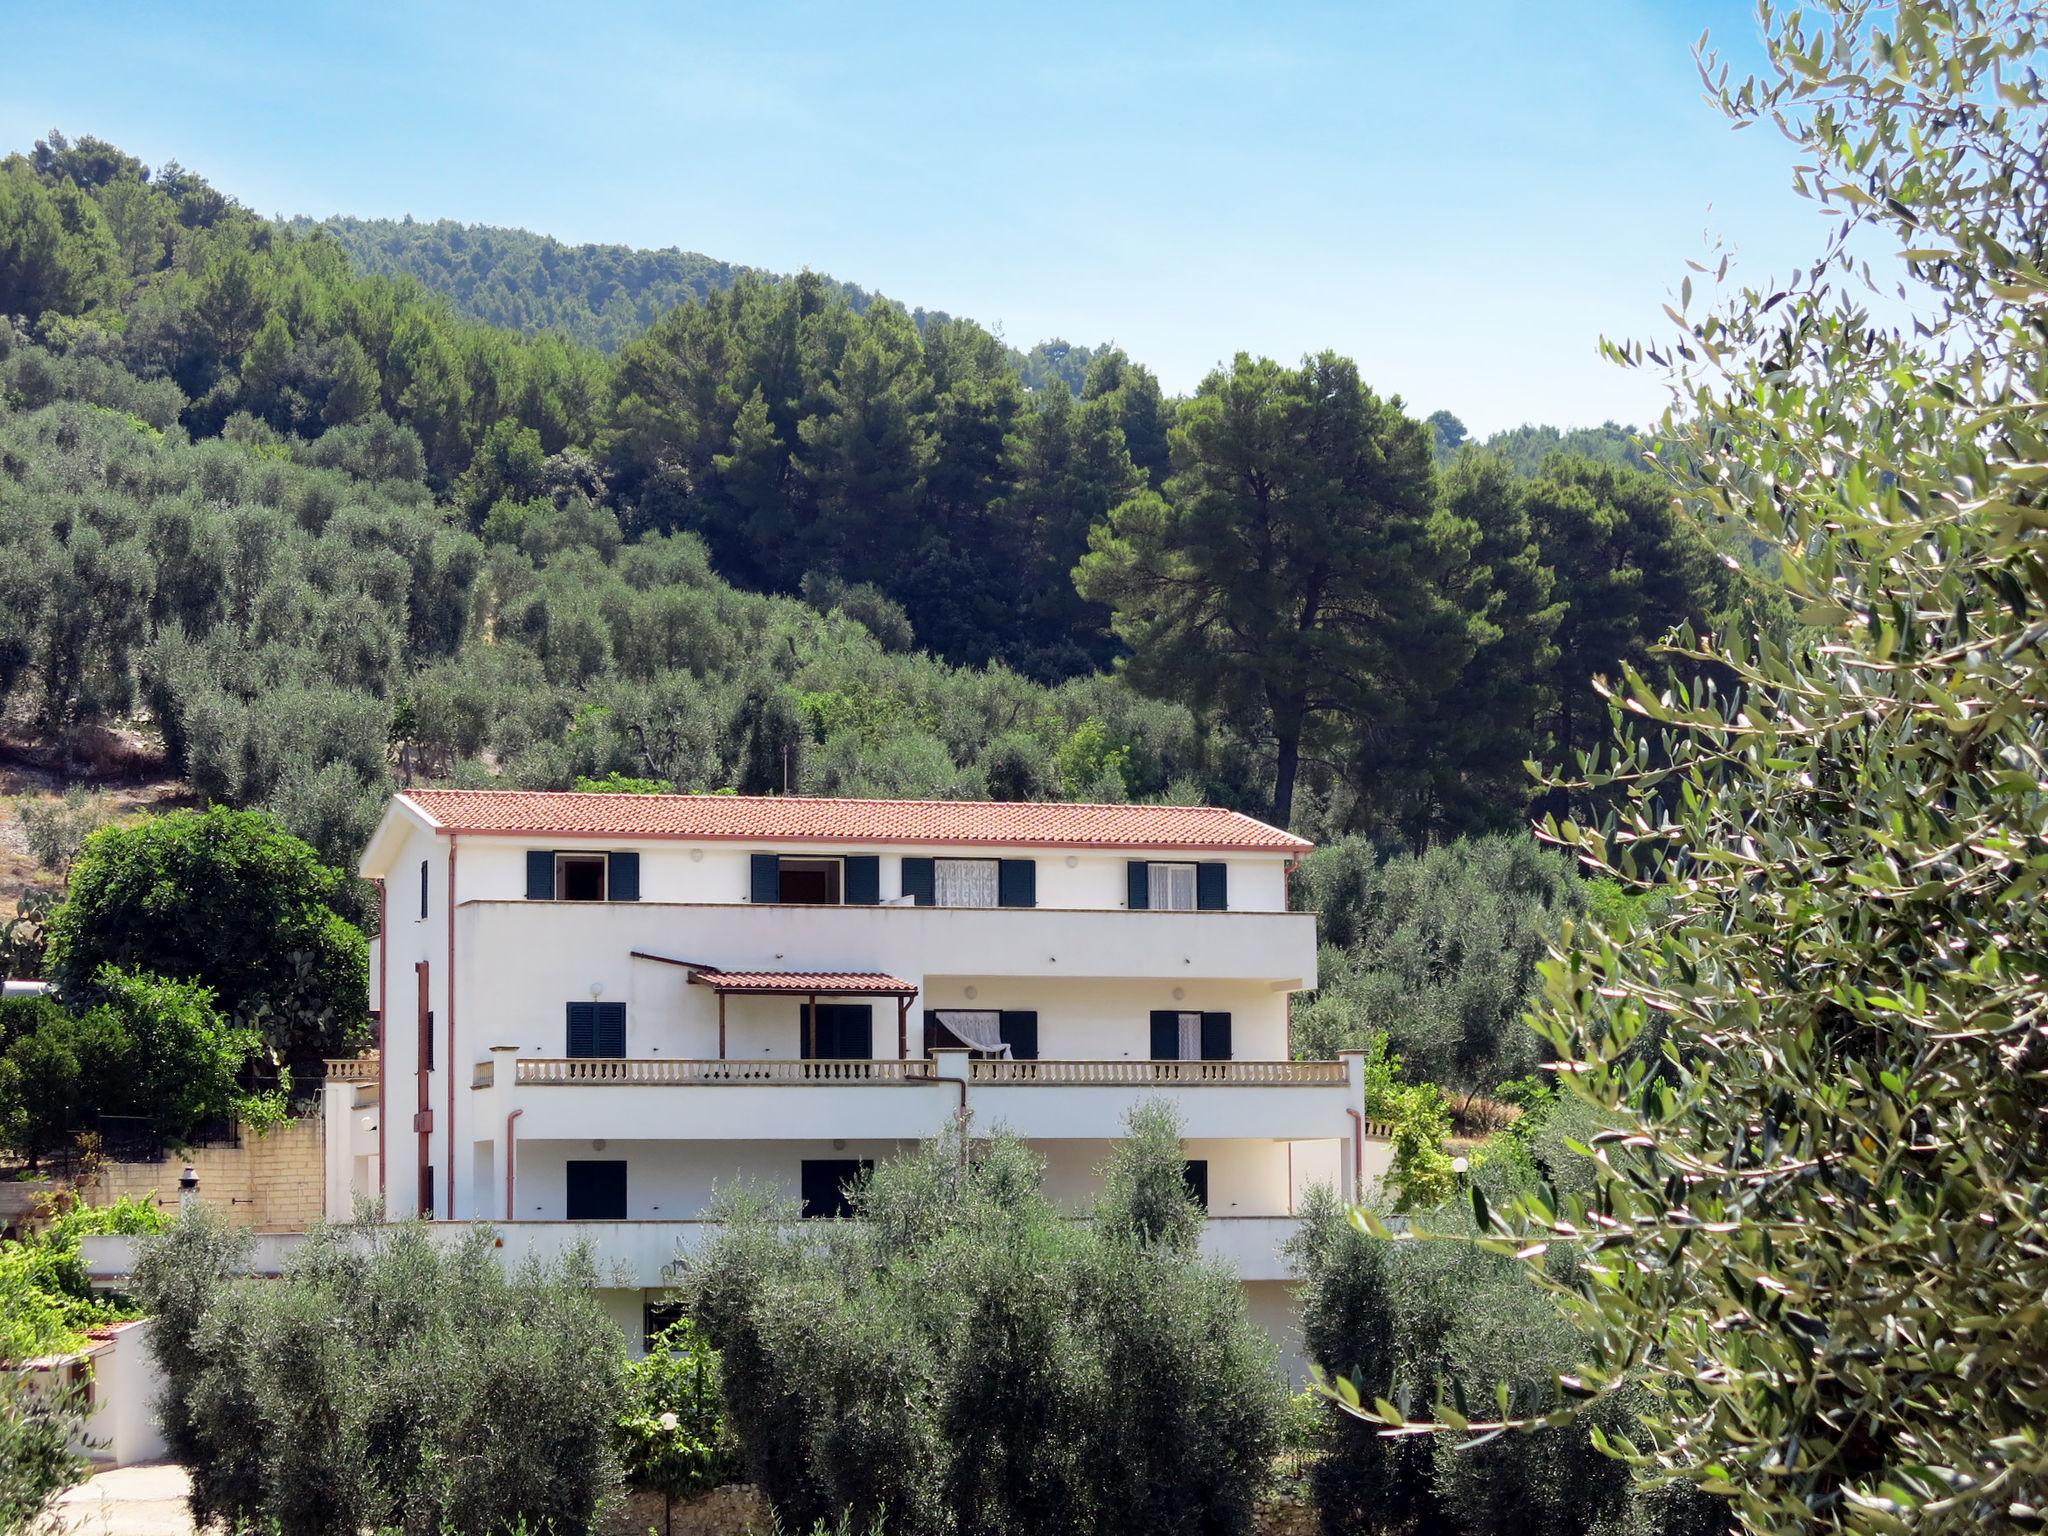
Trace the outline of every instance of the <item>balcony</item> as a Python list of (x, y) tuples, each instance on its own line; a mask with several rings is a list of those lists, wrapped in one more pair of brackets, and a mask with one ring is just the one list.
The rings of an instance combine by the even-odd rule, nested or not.
[[(1278, 989), (1313, 987), (1316, 982), (1316, 918), (1310, 913), (707, 904), (472, 901), (458, 908), (458, 953), (492, 957), (487, 967), (471, 961), (464, 994), (478, 1002), (512, 1002), (531, 986), (552, 997), (571, 979), (587, 980), (587, 957), (643, 950), (737, 970), (779, 969), (885, 971), (912, 979), (930, 975), (1257, 981)], [(559, 964), (569, 968), (559, 981), (550, 975)]]
[[(519, 1221), (487, 1223), (497, 1237), (496, 1254), (509, 1270), (528, 1258), (553, 1259), (582, 1244), (591, 1254), (602, 1286), (621, 1289), (655, 1289), (674, 1283), (680, 1259), (700, 1250), (716, 1238), (720, 1223), (700, 1220), (600, 1222)], [(1210, 1217), (1203, 1226), (1201, 1251), (1230, 1265), (1244, 1280), (1291, 1279), (1291, 1268), (1280, 1249), (1298, 1228), (1299, 1218), (1289, 1215)], [(82, 1257), (91, 1278), (102, 1284), (119, 1284), (132, 1276), (136, 1240), (126, 1236), (89, 1236), (82, 1240)], [(258, 1233), (246, 1261), (250, 1273), (275, 1277), (303, 1238), (297, 1233)], [(437, 1222), (427, 1229), (438, 1242), (459, 1243), (474, 1224), (467, 1222)]]
[[(602, 1135), (623, 1140), (920, 1139), (931, 1136), (964, 1107), (983, 1131), (1001, 1126), (1027, 1139), (1116, 1139), (1135, 1106), (1159, 1098), (1174, 1104), (1187, 1139), (1250, 1137), (1271, 1140), (1336, 1139), (1353, 1133), (1350, 1112), (1361, 1109), (1362, 1081), (1354, 1082), (1351, 1062), (1086, 1060), (968, 1061), (965, 1052), (943, 1051), (936, 1060), (795, 1060), (524, 1057), (506, 1049), (498, 1062), (478, 1064), (478, 1085), (500, 1096), (490, 1124), (517, 1107), (521, 1139), (561, 1139)], [(842, 1089), (791, 1096), (788, 1089)]]

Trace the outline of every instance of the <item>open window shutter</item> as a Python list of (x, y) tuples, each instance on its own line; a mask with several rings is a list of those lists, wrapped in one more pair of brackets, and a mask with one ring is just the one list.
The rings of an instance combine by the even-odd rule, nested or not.
[(935, 860), (928, 857), (905, 857), (902, 861), (902, 895), (913, 898), (916, 905), (929, 906), (935, 903)]
[(1036, 905), (1036, 861), (1031, 859), (1005, 859), (999, 861), (999, 877), (998, 900), (1000, 906), (1030, 908)]
[(636, 901), (640, 899), (640, 854), (636, 851), (608, 853), (607, 897), (615, 901)]
[(1184, 1187), (1190, 1199), (1204, 1212), (1209, 1209), (1209, 1167), (1206, 1159), (1185, 1160), (1184, 1167)]
[(1012, 1057), (1019, 1060), (1034, 1060), (1038, 1058), (1038, 1018), (1035, 1011), (1016, 1011), (1004, 1010), (999, 1015), (1000, 1038), (1010, 1049)]
[(1204, 911), (1222, 911), (1228, 909), (1228, 865), (1220, 862), (1204, 862), (1197, 865), (1197, 909)]
[(847, 905), (874, 905), (879, 903), (879, 857), (871, 855), (859, 856), (847, 856), (844, 860), (844, 898)]
[(584, 1002), (571, 1002), (567, 1006), (566, 1056), (574, 1058), (591, 1057), (597, 1055), (597, 1004)]
[(597, 1056), (623, 1058), (626, 1053), (626, 1006), (622, 1003), (595, 1003), (595, 1040), (593, 1054)]
[(1153, 1060), (1177, 1060), (1179, 1056), (1179, 1012), (1170, 1010), (1153, 1010), (1150, 1015), (1150, 1055)]
[(526, 854), (526, 898), (530, 900), (553, 900), (555, 892), (555, 853), (551, 850), (528, 850)]
[(1132, 860), (1127, 863), (1127, 905), (1130, 910), (1140, 910), (1149, 908), (1149, 862)]
[(868, 1060), (873, 1058), (873, 1010), (871, 1005), (841, 1005), (840, 1021), (837, 1032), (837, 1054), (841, 1059)]
[(1205, 1012), (1201, 1015), (1200, 1042), (1202, 1060), (1232, 1060), (1231, 1014), (1227, 1012)]
[(751, 856), (751, 901), (756, 904), (776, 904), (779, 900), (780, 890), (779, 855), (757, 853)]

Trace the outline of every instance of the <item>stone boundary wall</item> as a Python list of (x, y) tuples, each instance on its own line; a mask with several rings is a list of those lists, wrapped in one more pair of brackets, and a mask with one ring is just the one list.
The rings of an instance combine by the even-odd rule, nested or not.
[(176, 1211), (179, 1201), (179, 1179), (188, 1163), (199, 1178), (199, 1197), (216, 1208), (230, 1224), (270, 1231), (303, 1231), (323, 1216), (325, 1195), (323, 1118), (317, 1111), (261, 1133), (244, 1129), (240, 1146), (208, 1146), (153, 1162), (105, 1162), (90, 1185), (81, 1181), (78, 1192), (88, 1204), (107, 1205), (122, 1197), (153, 1198), (161, 1210)]

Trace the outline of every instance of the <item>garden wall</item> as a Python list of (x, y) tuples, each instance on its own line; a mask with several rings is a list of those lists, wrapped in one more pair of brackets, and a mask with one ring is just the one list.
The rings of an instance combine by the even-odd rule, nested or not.
[(207, 1146), (151, 1162), (106, 1161), (89, 1183), (80, 1181), (79, 1193), (88, 1204), (107, 1205), (122, 1197), (151, 1198), (161, 1209), (176, 1211), (179, 1201), (179, 1179), (188, 1164), (199, 1178), (199, 1197), (216, 1207), (230, 1224), (272, 1231), (304, 1231), (324, 1214), (323, 1118), (317, 1111), (264, 1132), (242, 1131), (239, 1145)]

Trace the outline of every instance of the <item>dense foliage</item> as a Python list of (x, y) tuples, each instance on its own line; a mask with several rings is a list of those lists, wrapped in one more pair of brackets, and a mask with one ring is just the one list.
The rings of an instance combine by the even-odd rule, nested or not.
[(80, 1003), (108, 991), (99, 978), (105, 967), (136, 967), (205, 988), (227, 1018), (259, 1039), (277, 1062), (308, 1068), (359, 1043), (367, 1030), (368, 946), (361, 932), (336, 910), (354, 894), (343, 876), (320, 862), (314, 850), (259, 812), (214, 808), (204, 812), (175, 812), (93, 834), (73, 870), (68, 895), (49, 917), (47, 967), (68, 1002)]
[(292, 1254), (278, 1280), (240, 1276), (248, 1239), (201, 1208), (143, 1247), (135, 1278), (137, 1294), (155, 1319), (151, 1342), (167, 1384), (160, 1410), (172, 1456), (191, 1470), (194, 1519), (322, 1536), (354, 1536), (365, 1529), (437, 1536), (447, 1530), (548, 1530), (567, 1536), (589, 1531), (618, 1482), (613, 1422), (622, 1401), (623, 1339), (591, 1294), (598, 1277), (584, 1255), (505, 1272), (486, 1226), (444, 1244), (420, 1226), (317, 1228)]
[[(1326, 1191), (1315, 1192), (1292, 1250), (1300, 1271), (1304, 1352), (1326, 1373), (1345, 1376), (1364, 1398), (1420, 1411), (1440, 1398), (1480, 1409), (1506, 1398), (1508, 1412), (1541, 1415), (1563, 1401), (1556, 1377), (1573, 1363), (1580, 1340), (1566, 1312), (1511, 1259), (1460, 1241), (1398, 1244), (1362, 1230)], [(1325, 1401), (1326, 1438), (1309, 1471), (1322, 1529), (1333, 1536), (1368, 1530), (1419, 1530), (1450, 1536), (1711, 1536), (1720, 1529), (1718, 1501), (1639, 1490), (1628, 1467), (1602, 1454), (1581, 1420), (1471, 1446), (1448, 1436), (1394, 1437)], [(1532, 1176), (1528, 1158), (1508, 1153), (1471, 1175), (1497, 1199), (1511, 1194)], [(1410, 1218), (1442, 1236), (1473, 1233), (1472, 1206), (1460, 1193)], [(1589, 1417), (1611, 1431), (1628, 1429), (1645, 1399), (1612, 1398)], [(1574, 1278), (1577, 1256), (1559, 1247), (1550, 1260), (1560, 1282)]]
[[(2044, 714), (2044, 427), (2048, 91), (2036, 69), (2048, 40), (2037, 8), (2001, 0), (1837, 4), (1769, 18), (1767, 73), (1743, 83), (1703, 58), (1708, 82), (1735, 123), (1774, 122), (1800, 150), (1800, 185), (1833, 225), (1822, 256), (1780, 288), (1742, 286), (1696, 314), (1688, 278), (1677, 342), (1619, 355), (1675, 368), (1679, 403), (1667, 421), (1685, 505), (1772, 546), (1797, 606), (1783, 630), (1681, 635), (1682, 654), (1723, 667), (1745, 690), (1740, 708), (1698, 687), (1666, 691), (1633, 676), (1620, 688), (1625, 728), (1588, 778), (1627, 797), (1610, 821), (1545, 830), (1618, 878), (1660, 885), (1669, 915), (1623, 932), (1584, 931), (1548, 974), (1540, 1023), (1573, 1091), (1611, 1119), (1590, 1193), (1535, 1196), (1499, 1226), (1500, 1251), (1575, 1246), (1599, 1282), (1559, 1288), (1578, 1333), (1569, 1377), (1598, 1420), (1636, 1393), (1655, 1405), (1617, 1449), (1644, 1472), (1725, 1495), (1724, 1515), (1755, 1531), (1951, 1532), (2037, 1528), (2048, 1501), (2048, 1020), (2041, 1009), (2048, 934)], [(1895, 312), (1868, 308), (1862, 263), (1891, 247), (1908, 277)]]
[[(1411, 842), (1516, 823), (1529, 802), (1524, 760), (1568, 752), (1590, 714), (1589, 672), (1637, 658), (1667, 623), (1719, 612), (1729, 590), (1626, 475), (1551, 466), (1567, 493), (1538, 495), (1496, 458), (1433, 466), (1430, 434), (1327, 355), (1295, 368), (1245, 359), (1178, 405), (1121, 350), (1046, 343), (1022, 357), (973, 323), (849, 295), (825, 279), (667, 271), (658, 253), (570, 253), (518, 233), (441, 225), (281, 226), (259, 219), (178, 166), (151, 171), (108, 144), (52, 134), (0, 174), (0, 401), (0, 685), (46, 737), (147, 709), (181, 771), (211, 800), (270, 808), (336, 863), (352, 855), (393, 775), (562, 785), (614, 773), (697, 788), (1100, 798), (1191, 796), (1290, 815), (1318, 836), (1356, 829)], [(611, 356), (556, 331), (528, 337), (457, 312), (470, 299), (530, 326), (550, 312), (648, 316)], [(1205, 571), (1206, 607), (1158, 613), (1147, 594), (1180, 563)], [(1242, 557), (1266, 504), (1270, 490), (1274, 560)], [(1317, 380), (1341, 382), (1340, 409), (1314, 405)], [(1589, 519), (1610, 531), (1575, 565)], [(373, 269), (419, 270), (445, 293)], [(1102, 675), (1129, 648), (1127, 677)]]
[(161, 1230), (166, 1220), (151, 1202), (126, 1198), (104, 1207), (87, 1206), (67, 1194), (40, 1224), (18, 1239), (0, 1239), (0, 1364), (74, 1352), (87, 1344), (87, 1329), (137, 1315), (119, 1298), (94, 1291), (80, 1254), (80, 1238), (97, 1234), (143, 1235)]
[[(572, 246), (524, 230), (454, 222), (332, 217), (324, 220), (294, 219), (290, 227), (297, 235), (328, 234), (346, 251), (354, 268), (366, 274), (417, 281), (424, 288), (449, 298), (459, 313), (495, 326), (533, 334), (552, 331), (612, 353), (677, 305), (704, 299), (753, 270), (694, 252), (589, 244)], [(854, 285), (833, 283), (827, 285), (854, 308), (865, 308), (872, 297)]]
[(1248, 1530), (1253, 1498), (1268, 1476), (1285, 1398), (1265, 1333), (1248, 1319), (1236, 1276), (1195, 1252), (1202, 1216), (1185, 1191), (1183, 1153), (1170, 1114), (1141, 1111), (1113, 1155), (1093, 1222), (1077, 1223), (1038, 1193), (1040, 1166), (1024, 1145), (1005, 1135), (969, 1143), (966, 1126), (879, 1167), (852, 1192), (859, 1221), (789, 1227), (790, 1212), (766, 1196), (729, 1194), (724, 1235), (690, 1267), (689, 1294), (721, 1354), (724, 1393), (749, 1471), (785, 1523), (800, 1528), (850, 1512), (857, 1527), (877, 1518), (890, 1533), (1228, 1533)]
[(1320, 988), (1294, 1005), (1294, 1047), (1306, 1059), (1325, 1059), (1383, 1038), (1411, 1075), (1459, 1093), (1491, 1093), (1501, 1084), (1536, 1070), (1541, 1044), (1522, 1020), (1536, 987), (1536, 967), (1567, 921), (1585, 912), (1589, 894), (1564, 857), (1537, 847), (1528, 837), (1505, 834), (1446, 843), (1421, 855), (1387, 854), (1356, 837), (1332, 843), (1309, 855), (1295, 875), (1295, 904), (1320, 915)]
[(175, 1145), (203, 1123), (232, 1117), (246, 1100), (241, 1088), (242, 1071), (259, 1046), (258, 1034), (224, 1019), (209, 988), (105, 964), (64, 1002), (48, 995), (0, 999), (0, 1146), (34, 1163), (73, 1146), (81, 1135), (98, 1131), (100, 1116), (134, 1117), (147, 1122), (155, 1134)]
[(666, 1500), (689, 1497), (733, 1480), (739, 1472), (738, 1447), (724, 1413), (717, 1354), (699, 1322), (686, 1317), (665, 1329), (650, 1342), (647, 1355), (625, 1367), (624, 1402), (617, 1423), (623, 1473), (628, 1484), (661, 1492)]
[(23, 1376), (0, 1373), (0, 1530), (36, 1536), (51, 1528), (48, 1521), (56, 1496), (83, 1477), (89, 1465), (86, 1456), (72, 1448), (82, 1434), (86, 1408), (79, 1391), (55, 1393)]

